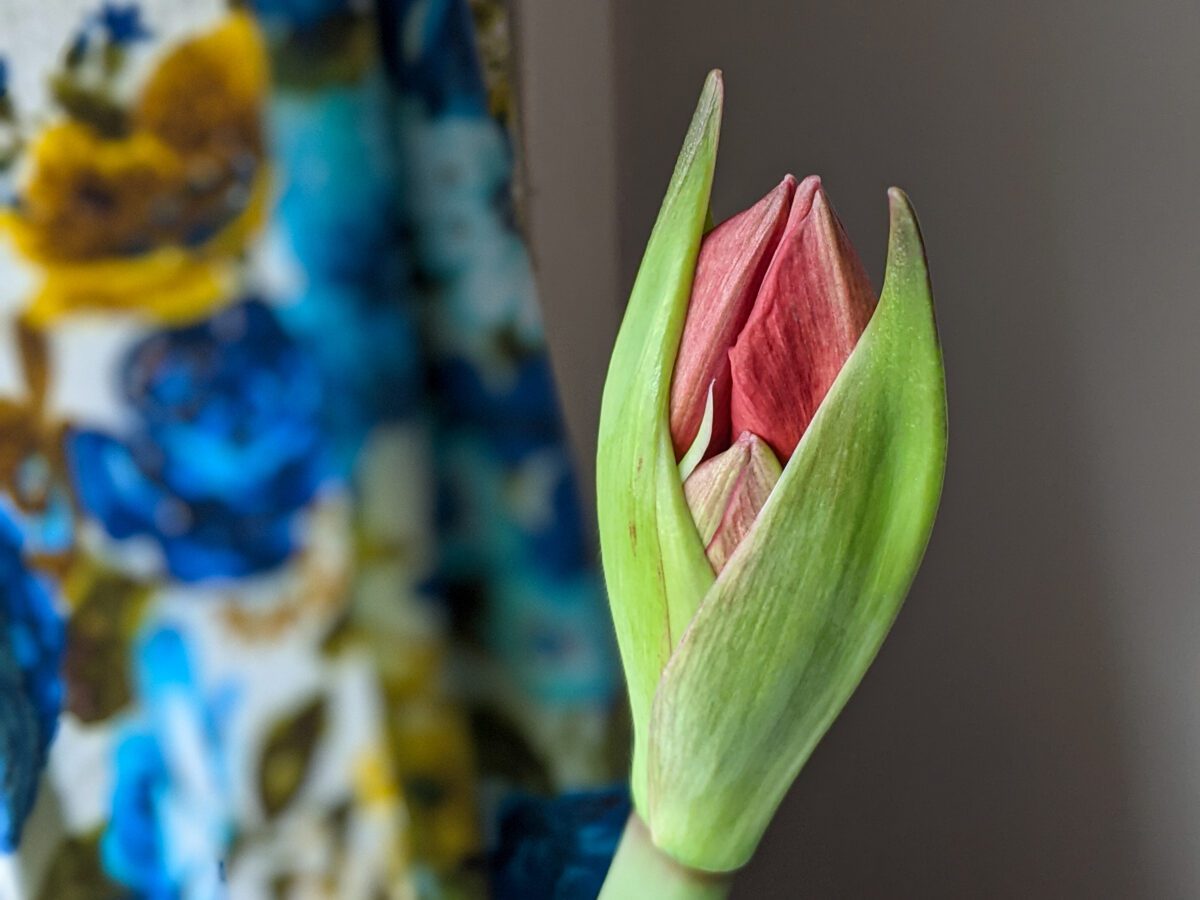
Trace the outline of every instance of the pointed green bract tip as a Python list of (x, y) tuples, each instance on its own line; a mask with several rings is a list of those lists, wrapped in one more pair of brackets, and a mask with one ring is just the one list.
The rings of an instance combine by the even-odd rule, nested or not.
[(887, 192), (890, 218), (887, 275), (895, 276), (903, 271), (905, 276), (928, 280), (925, 261), (923, 240), (915, 213), (907, 194), (899, 187), (890, 187)]
[[(689, 187), (689, 175), (694, 165), (715, 164), (716, 143), (718, 138), (724, 99), (723, 77), (720, 70), (714, 69), (708, 74), (678, 157), (674, 171), (655, 226), (655, 232), (664, 224), (664, 218), (671, 222), (671, 213), (684, 211), (672, 209), (676, 193)], [(643, 266), (653, 250), (653, 234), (643, 260)], [(703, 221), (697, 236), (697, 244), (704, 231)], [(635, 290), (630, 299), (631, 306), (636, 300), (636, 283)], [(706, 190), (705, 218), (708, 214)], [(711, 189), (711, 169), (708, 184)]]

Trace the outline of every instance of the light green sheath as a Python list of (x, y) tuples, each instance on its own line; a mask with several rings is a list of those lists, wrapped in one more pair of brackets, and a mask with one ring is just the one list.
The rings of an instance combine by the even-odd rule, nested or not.
[[(605, 574), (629, 690), (634, 726), (633, 797), (655, 845), (692, 870), (731, 871), (746, 863), (787, 789), (864, 674), (894, 619), (924, 554), (940, 494), (946, 454), (946, 414), (943, 370), (920, 231), (905, 195), (890, 190), (891, 223), (886, 280), (877, 309), (754, 524), (715, 580), (684, 498), (668, 427), (669, 390), (711, 189), (722, 96), (718, 72), (707, 81), (644, 258), (616, 344), (604, 392), (597, 471), (599, 525)], [(628, 866), (614, 864), (614, 879)]]

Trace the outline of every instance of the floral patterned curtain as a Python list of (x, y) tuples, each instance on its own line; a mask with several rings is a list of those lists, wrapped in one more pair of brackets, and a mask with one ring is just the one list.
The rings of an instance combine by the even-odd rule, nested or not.
[[(547, 844), (526, 845), (524, 833), (561, 831), (580, 804), (535, 798), (607, 784), (623, 765), (610, 721), (617, 679), (601, 589), (582, 528), (546, 356), (530, 264), (514, 211), (507, 17), (502, 4), (431, 0), (260, 0), (18, 0), (0, 10), (0, 653), (0, 897), (482, 897), (490, 866), (495, 894), (516, 896)], [(585, 795), (588, 815), (624, 819), (620, 794)]]

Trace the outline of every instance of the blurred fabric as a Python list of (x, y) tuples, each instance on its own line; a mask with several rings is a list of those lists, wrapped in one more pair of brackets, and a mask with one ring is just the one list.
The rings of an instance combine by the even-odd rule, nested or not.
[(0, 17), (0, 309), (0, 682), (0, 897), (460, 897), (484, 895), (488, 878), (520, 877), (484, 860), (492, 847), (520, 857), (527, 811), (619, 780), (623, 747), (610, 728), (618, 679), (601, 588), (581, 519), (548, 368), (531, 269), (514, 204), (509, 18), (502, 2), (262, 0), (255, 6), (220, 0), (56, 0), (8, 5)]

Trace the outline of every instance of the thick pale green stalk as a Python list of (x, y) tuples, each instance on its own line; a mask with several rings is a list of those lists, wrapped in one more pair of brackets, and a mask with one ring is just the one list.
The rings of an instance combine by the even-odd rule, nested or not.
[(668, 409), (672, 374), (684, 323), (696, 259), (708, 211), (722, 104), (722, 80), (716, 71), (707, 80), (645, 253), (613, 352), (602, 401), (597, 460), (597, 501), (600, 538), (608, 595), (629, 692), (634, 734), (634, 751), (631, 787), (637, 808), (645, 810), (647, 730), (654, 693), (664, 665), (714, 578), (684, 498), (669, 428)]
[(598, 900), (722, 900), (727, 897), (732, 879), (731, 874), (713, 874), (690, 869), (676, 862), (654, 846), (646, 827), (635, 811), (630, 817)]

